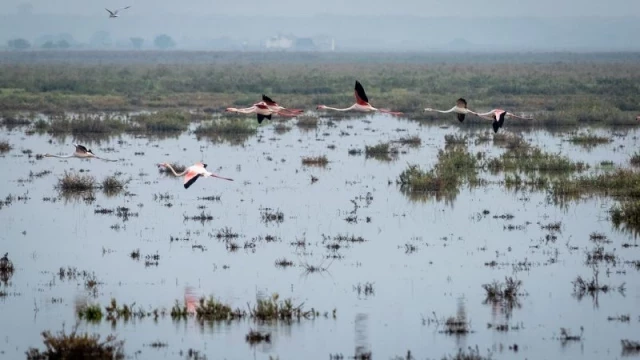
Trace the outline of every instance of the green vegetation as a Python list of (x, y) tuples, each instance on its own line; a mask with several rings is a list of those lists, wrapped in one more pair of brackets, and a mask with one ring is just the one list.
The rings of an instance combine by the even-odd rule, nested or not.
[(630, 231), (636, 234), (640, 234), (640, 200), (633, 200), (629, 201), (626, 201), (617, 206), (613, 207), (611, 210), (611, 221), (616, 228), (622, 228)]
[(103, 317), (103, 313), (101, 307), (96, 304), (91, 304), (93, 305), (88, 305), (77, 308), (77, 314), (79, 318), (92, 322), (96, 322), (100, 321)]
[(489, 170), (495, 173), (502, 171), (506, 172), (513, 171), (517, 171), (529, 174), (538, 172), (543, 173), (560, 174), (564, 174), (572, 172), (582, 172), (590, 167), (582, 162), (574, 162), (567, 157), (556, 154), (547, 153), (536, 147), (523, 143), (521, 143), (517, 140), (511, 139), (506, 142), (511, 145), (506, 152), (499, 157), (488, 160), (486, 165)]
[(397, 181), (401, 186), (402, 191), (412, 196), (427, 195), (434, 192), (436, 196), (444, 195), (448, 199), (454, 198), (457, 194), (461, 186), (465, 181), (474, 185), (477, 181), (477, 172), (478, 160), (463, 147), (448, 147), (444, 150), (440, 150), (438, 154), (438, 161), (434, 168), (428, 171), (422, 170), (418, 165), (409, 165), (399, 176)]
[[(162, 53), (163, 64), (135, 63), (126, 60), (138, 54), (128, 52), (115, 52), (103, 58), (117, 59), (101, 63), (80, 60), (91, 52), (78, 51), (73, 54), (67, 63), (52, 63), (3, 62), (0, 66), (0, 89), (11, 89), (0, 93), (0, 111), (26, 110), (54, 112), (69, 111), (128, 111), (143, 108), (199, 108), (220, 111), (242, 99), (243, 105), (258, 101), (262, 92), (268, 91), (287, 107), (313, 109), (318, 104), (341, 107), (353, 97), (353, 79), (359, 79), (365, 87), (373, 105), (378, 104), (403, 112), (413, 119), (438, 120), (454, 123), (450, 115), (423, 113), (423, 107), (448, 108), (461, 92), (474, 94), (470, 107), (475, 110), (488, 110), (496, 106), (507, 106), (516, 113), (534, 114), (534, 121), (510, 121), (508, 127), (523, 127), (540, 125), (603, 124), (634, 124), (640, 105), (632, 95), (640, 92), (640, 64), (633, 61), (596, 61), (592, 55), (576, 55), (570, 63), (553, 60), (563, 58), (561, 54), (540, 55), (541, 60), (538, 64), (509, 54), (493, 56), (490, 60), (479, 54), (469, 56), (462, 67), (460, 58), (453, 55), (413, 54), (344, 54), (296, 56), (273, 54), (262, 55), (229, 52), (207, 53), (207, 63), (190, 63), (198, 53)], [(486, 121), (470, 117), (463, 125), (486, 126)]]
[(241, 143), (257, 133), (257, 122), (252, 118), (250, 119), (234, 120), (226, 119), (222, 120), (222, 119), (200, 124), (195, 130), (195, 134), (199, 137), (206, 137), (216, 142), (225, 140), (234, 143)]
[(100, 334), (89, 335), (88, 333), (81, 334), (77, 334), (77, 325), (70, 334), (66, 334), (63, 329), (58, 335), (53, 335), (48, 331), (42, 332), (45, 347), (44, 351), (34, 348), (30, 348), (26, 353), (27, 359), (32, 360), (61, 359), (96, 359), (103, 360), (124, 359), (124, 350), (123, 352), (124, 341), (117, 341), (115, 336), (111, 335), (107, 336), (104, 341), (100, 341)]
[(610, 143), (612, 141), (610, 138), (596, 135), (588, 132), (587, 133), (577, 134), (570, 137), (569, 141), (577, 145), (589, 148), (589, 147), (593, 147), (598, 145)]
[(378, 160), (385, 161), (391, 161), (393, 157), (397, 156), (398, 152), (397, 148), (392, 148), (389, 142), (385, 142), (372, 146), (365, 146), (365, 156), (368, 158), (372, 157)]
[(554, 181), (551, 188), (551, 194), (557, 200), (567, 200), (580, 198), (581, 196), (594, 194), (603, 195), (608, 195), (616, 197), (637, 199), (640, 198), (640, 173), (627, 169), (618, 169), (613, 171), (596, 174), (588, 176), (582, 176), (569, 179), (567, 178), (562, 178)]

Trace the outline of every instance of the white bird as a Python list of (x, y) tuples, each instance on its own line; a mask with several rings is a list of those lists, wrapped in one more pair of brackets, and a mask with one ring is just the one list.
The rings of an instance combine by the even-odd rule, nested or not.
[(105, 10), (109, 12), (109, 18), (114, 18), (119, 17), (118, 13), (120, 10), (124, 10), (129, 8), (132, 6), (125, 6), (127, 7), (117, 9), (113, 11), (110, 10), (105, 8)]
[(461, 122), (463, 122), (466, 114), (472, 114), (477, 115), (477, 113), (467, 108), (467, 101), (463, 98), (459, 98), (456, 103), (456, 106), (448, 110), (440, 110), (429, 108), (425, 108), (424, 111), (429, 112), (435, 112), (446, 113), (455, 112), (457, 115), (457, 119)]
[(206, 170), (207, 164), (198, 162), (193, 165), (187, 168), (181, 173), (177, 173), (170, 164), (166, 163), (162, 163), (156, 164), (160, 167), (165, 167), (171, 170), (172, 173), (177, 177), (184, 175), (184, 188), (187, 189), (200, 177), (213, 177), (222, 179), (230, 181), (233, 181), (233, 179), (220, 176), (212, 173)]
[(82, 145), (77, 144), (73, 144), (76, 149), (74, 153), (70, 155), (54, 155), (47, 153), (42, 156), (45, 157), (68, 158), (76, 157), (79, 158), (94, 158), (106, 161), (112, 161), (114, 162), (118, 160), (115, 160), (103, 158), (97, 156), (89, 149)]

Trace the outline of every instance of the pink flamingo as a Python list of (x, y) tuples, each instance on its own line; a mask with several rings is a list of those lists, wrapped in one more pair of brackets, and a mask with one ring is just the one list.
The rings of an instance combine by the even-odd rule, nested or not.
[(355, 85), (355, 93), (356, 103), (351, 106), (347, 108), (336, 108), (330, 107), (323, 105), (318, 105), (317, 108), (318, 110), (325, 109), (344, 112), (354, 110), (358, 111), (367, 112), (376, 111), (393, 115), (401, 115), (403, 112), (394, 112), (387, 109), (379, 109), (374, 107), (369, 104), (368, 99), (363, 87), (360, 82), (356, 80)]
[(456, 106), (448, 110), (440, 110), (429, 108), (425, 108), (424, 111), (429, 112), (435, 112), (446, 113), (455, 112), (459, 121), (464, 122), (466, 114), (472, 114), (477, 115), (477, 113), (467, 108), (467, 101), (463, 98), (459, 98), (456, 102)]
[(200, 162), (198, 162), (193, 165), (185, 169), (182, 173), (178, 173), (172, 168), (170, 164), (166, 163), (162, 163), (156, 164), (160, 167), (165, 167), (171, 170), (172, 173), (177, 177), (184, 175), (184, 188), (187, 189), (200, 177), (208, 178), (206, 177), (218, 178), (230, 181), (233, 181), (233, 179), (220, 176), (212, 173), (206, 170), (207, 165)]
[(274, 111), (270, 109), (265, 103), (259, 102), (250, 107), (246, 108), (234, 108), (232, 107), (225, 110), (227, 112), (232, 112), (245, 114), (256, 113), (258, 122), (260, 125), (265, 118), (271, 121), (271, 115), (275, 113)]
[(476, 115), (485, 119), (492, 120), (492, 124), (494, 133), (498, 132), (499, 128), (502, 128), (505, 120), (505, 116), (513, 117), (525, 120), (533, 120), (533, 118), (522, 117), (501, 109), (494, 109), (486, 113), (476, 113)]
[(42, 156), (44, 157), (67, 158), (77, 157), (78, 158), (85, 159), (94, 158), (106, 161), (114, 162), (119, 160), (102, 158), (97, 156), (89, 149), (82, 145), (77, 144), (73, 144), (75, 147), (75, 152), (70, 155), (54, 155), (47, 153)]
[(271, 110), (279, 115), (286, 116), (295, 116), (301, 114), (305, 110), (297, 109), (289, 109), (279, 105), (269, 97), (263, 94), (262, 97), (262, 101), (257, 104), (264, 103)]
[(187, 313), (191, 314), (195, 314), (196, 312), (197, 306), (199, 301), (192, 287), (187, 287), (186, 286), (185, 291), (184, 299), (187, 311)]

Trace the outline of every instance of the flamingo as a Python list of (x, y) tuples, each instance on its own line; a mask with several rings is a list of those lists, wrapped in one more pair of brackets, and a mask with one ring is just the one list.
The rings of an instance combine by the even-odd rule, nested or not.
[(172, 168), (170, 164), (166, 163), (162, 163), (156, 164), (160, 167), (165, 167), (171, 170), (172, 173), (177, 177), (184, 176), (184, 188), (187, 189), (200, 177), (206, 177), (218, 178), (230, 181), (233, 181), (233, 179), (220, 176), (212, 173), (206, 170), (207, 165), (200, 162), (198, 162), (193, 165), (185, 169), (182, 173), (178, 173)]
[(82, 145), (76, 144), (74, 143), (75, 148), (76, 148), (74, 153), (70, 155), (63, 155), (65, 156), (58, 155), (54, 155), (47, 153), (42, 156), (45, 157), (68, 158), (76, 157), (79, 158), (94, 158), (106, 161), (110, 161), (114, 162), (119, 160), (117, 160), (102, 158), (97, 156), (89, 149)]
[(429, 108), (425, 108), (424, 111), (429, 112), (435, 112), (446, 113), (455, 112), (459, 121), (463, 122), (466, 114), (470, 113), (471, 114), (477, 115), (477, 113), (467, 108), (467, 101), (463, 98), (459, 98), (456, 102), (456, 106), (446, 111)]
[(492, 125), (493, 127), (494, 133), (497, 133), (499, 129), (503, 127), (504, 121), (506, 116), (513, 117), (525, 120), (534, 120), (531, 118), (521, 117), (507, 111), (500, 109), (494, 109), (486, 113), (475, 113), (480, 117), (493, 121)]
[(295, 116), (300, 114), (304, 111), (300, 109), (289, 109), (281, 106), (274, 101), (269, 97), (263, 94), (262, 95), (262, 101), (259, 103), (264, 103), (269, 109), (273, 111), (279, 115), (286, 116)]
[(195, 314), (196, 312), (197, 307), (198, 303), (198, 299), (192, 287), (186, 287), (185, 289), (185, 293), (184, 297), (187, 313), (191, 314)]
[(358, 111), (367, 112), (376, 111), (393, 115), (401, 115), (403, 112), (394, 112), (387, 109), (379, 109), (374, 107), (369, 104), (368, 99), (363, 87), (360, 82), (356, 80), (355, 85), (355, 93), (356, 103), (351, 106), (347, 108), (336, 108), (330, 107), (323, 105), (318, 105), (317, 108), (318, 110), (323, 109), (338, 111), (349, 111), (354, 110)]
[(232, 112), (245, 114), (256, 113), (258, 122), (260, 125), (265, 118), (271, 121), (271, 115), (275, 113), (274, 111), (270, 109), (265, 103), (259, 102), (250, 107), (246, 108), (234, 108), (232, 107), (225, 110), (227, 112)]
[(126, 7), (118, 9), (117, 9), (113, 11), (110, 10), (105, 8), (105, 10), (109, 12), (109, 18), (114, 18), (119, 17), (118, 13), (120, 10), (124, 10), (129, 8), (132, 6), (126, 6)]
[(640, 121), (640, 116), (639, 114), (636, 118), (637, 121)]

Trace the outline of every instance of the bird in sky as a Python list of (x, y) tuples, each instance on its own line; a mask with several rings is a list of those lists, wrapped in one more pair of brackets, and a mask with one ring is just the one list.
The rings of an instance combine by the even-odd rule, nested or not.
[(106, 11), (109, 12), (109, 18), (115, 18), (119, 17), (119, 11), (127, 9), (128, 9), (132, 6), (125, 6), (127, 7), (117, 9), (113, 11), (105, 8)]

